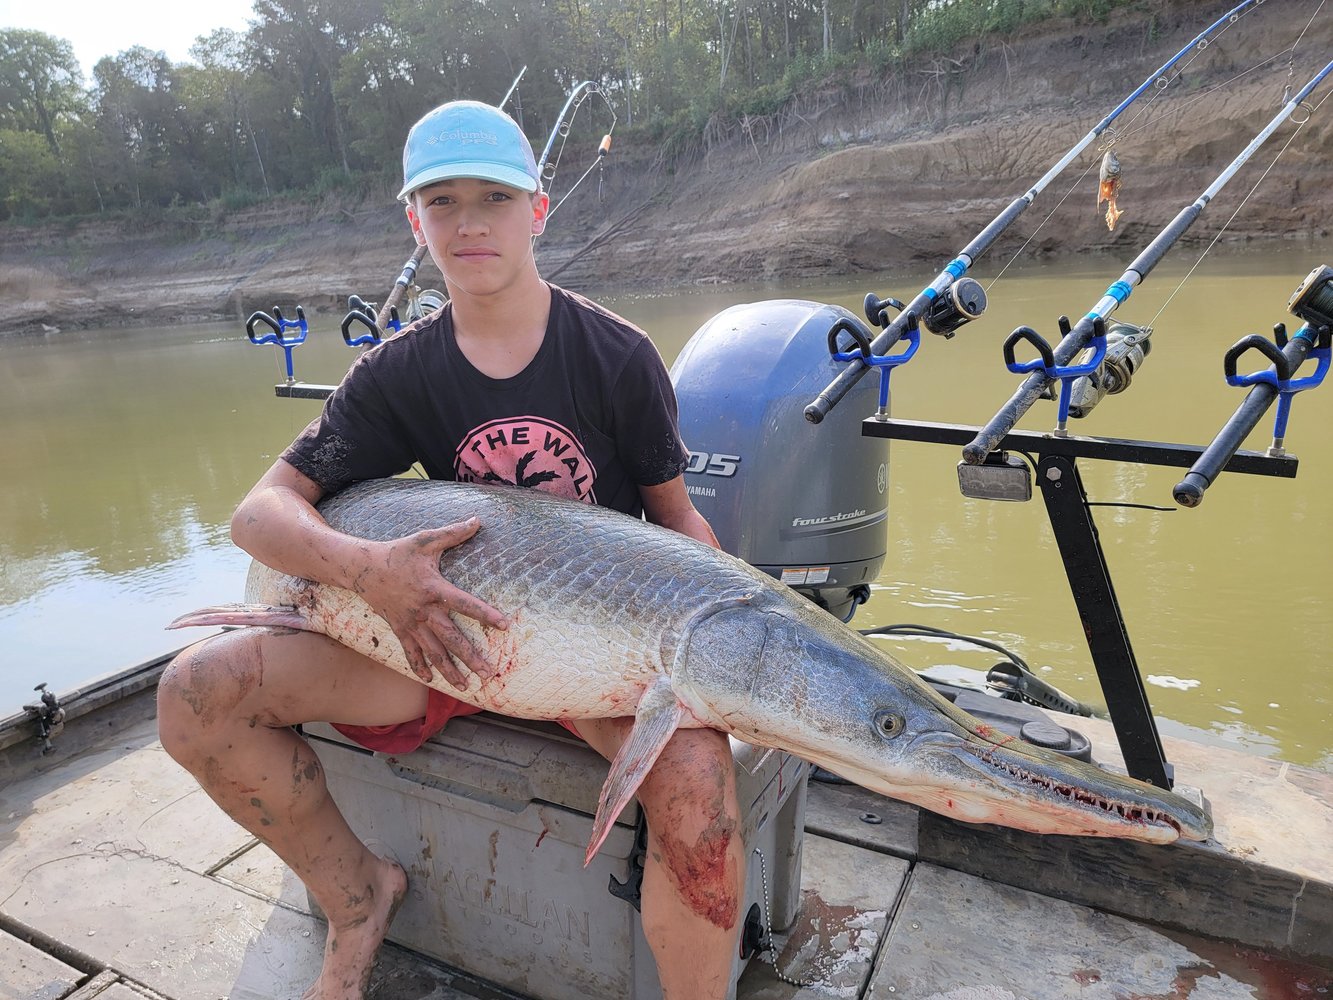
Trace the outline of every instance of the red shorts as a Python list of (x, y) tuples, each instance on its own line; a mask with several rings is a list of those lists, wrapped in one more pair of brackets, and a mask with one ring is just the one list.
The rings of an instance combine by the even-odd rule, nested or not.
[[(373, 751), (394, 754), (408, 753), (418, 748), (442, 729), (450, 719), (480, 713), (481, 709), (466, 703), (433, 688), (428, 688), (428, 702), (425, 716), (411, 721), (397, 724), (374, 726), (332, 724), (336, 730), (364, 747)], [(565, 729), (582, 738), (571, 721), (557, 720)]]

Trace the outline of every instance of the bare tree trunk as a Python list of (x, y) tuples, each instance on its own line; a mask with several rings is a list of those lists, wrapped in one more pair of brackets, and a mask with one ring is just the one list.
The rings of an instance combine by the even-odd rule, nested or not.
[(246, 108), (245, 117), (247, 130), (250, 135), (257, 162), (259, 167), (266, 197), (271, 197), (271, 193), (267, 179), (266, 172), (257, 142), (257, 139)]
[(92, 159), (91, 152), (88, 152), (88, 160), (90, 168), (90, 178), (92, 182), (99, 205), (99, 214), (105, 213), (105, 206), (99, 186), (97, 182), (97, 171)]

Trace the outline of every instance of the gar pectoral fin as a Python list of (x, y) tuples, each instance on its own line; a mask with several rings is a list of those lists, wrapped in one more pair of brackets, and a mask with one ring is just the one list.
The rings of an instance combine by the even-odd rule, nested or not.
[(239, 626), (278, 626), (310, 631), (310, 623), (295, 607), (256, 604), (232, 603), (201, 608), (178, 617), (165, 627), (169, 629), (200, 626), (234, 625)]
[(636, 710), (634, 725), (611, 764), (609, 772), (600, 794), (598, 807), (589, 844), (585, 856), (585, 866), (589, 863), (604, 841), (612, 824), (635, 793), (676, 730), (684, 712), (667, 678), (661, 678), (645, 691)]

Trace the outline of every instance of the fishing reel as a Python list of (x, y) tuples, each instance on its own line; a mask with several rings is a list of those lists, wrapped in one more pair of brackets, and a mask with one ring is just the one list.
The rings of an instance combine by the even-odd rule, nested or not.
[(1288, 303), (1288, 311), (1314, 328), (1333, 329), (1333, 268), (1322, 264), (1311, 271), (1292, 295)]
[(955, 281), (928, 306), (921, 317), (921, 322), (930, 332), (950, 339), (959, 327), (980, 317), (986, 309), (987, 299), (984, 289), (978, 282), (969, 277), (963, 277)]
[[(1142, 327), (1098, 317), (1095, 322), (1093, 340), (1066, 366), (1055, 365), (1053, 350), (1045, 340), (1029, 327), (1019, 327), (1003, 346), (1007, 367), (1016, 374), (1041, 369), (1053, 380), (1043, 388), (1040, 399), (1057, 399), (1055, 385), (1059, 385), (1059, 411), (1056, 435), (1063, 436), (1068, 418), (1084, 418), (1106, 396), (1123, 392), (1129, 385), (1151, 349), (1151, 327)], [(1038, 360), (1022, 364), (1015, 362), (1013, 347), (1021, 341), (1026, 341), (1037, 348), (1041, 356)], [(1060, 317), (1059, 326), (1062, 336), (1068, 336), (1071, 328), (1067, 317)]]
[[(1105, 396), (1117, 394), (1128, 388), (1134, 375), (1142, 365), (1151, 348), (1152, 326), (1139, 327), (1126, 323), (1112, 321), (1107, 327), (1105, 355), (1099, 367), (1091, 373), (1075, 379), (1070, 392), (1069, 417), (1084, 418)], [(1092, 348), (1088, 348), (1076, 364), (1091, 357)]]
[(446, 293), (434, 288), (414, 289), (415, 294), (410, 295), (408, 306), (408, 316), (411, 321), (416, 321), (437, 310), (445, 304), (448, 298)]

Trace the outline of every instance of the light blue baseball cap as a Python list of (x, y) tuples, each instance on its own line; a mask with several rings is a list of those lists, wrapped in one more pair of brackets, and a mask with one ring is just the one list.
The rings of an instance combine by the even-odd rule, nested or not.
[(420, 119), (409, 131), (403, 154), (404, 185), (397, 198), (405, 201), (410, 193), (426, 185), (453, 178), (475, 178), (493, 181), (528, 192), (535, 192), (540, 187), (538, 171), (531, 145), (515, 121), (498, 108), (477, 101), (454, 101), (439, 106)]

